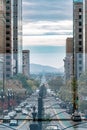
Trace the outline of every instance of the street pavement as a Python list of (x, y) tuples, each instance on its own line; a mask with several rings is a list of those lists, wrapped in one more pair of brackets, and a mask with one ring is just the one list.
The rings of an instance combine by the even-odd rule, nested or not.
[[(61, 129), (59, 130), (66, 130), (64, 129), (69, 130), (87, 130), (87, 123), (82, 124), (75, 126), (77, 127), (72, 126), (76, 124), (71, 120), (71, 115), (66, 112), (66, 109), (61, 109), (60, 105), (59, 105), (57, 100), (52, 96), (50, 97), (46, 97), (44, 100), (44, 113), (45, 115), (49, 115), (49, 119), (51, 119), (51, 121), (47, 120), (41, 123), (43, 123), (43, 127), (44, 129), (42, 130), (46, 130), (46, 127), (49, 126), (57, 126)], [(32, 122), (33, 121), (29, 121), (26, 119), (30, 119), (32, 118), (32, 114), (31, 114), (32, 112), (28, 114), (31, 116), (26, 116), (21, 114), (23, 113), (18, 113), (16, 117), (16, 119), (19, 119), (18, 125), (17, 127), (13, 126), (15, 127), (7, 128), (9, 127), (9, 124), (6, 124), (8, 127), (4, 126), (1, 123), (0, 126), (0, 130), (4, 130), (4, 129), (8, 130), (12, 130), (11, 128), (13, 128), (17, 130), (30, 130), (29, 127)], [(37, 98), (34, 96), (33, 96), (26, 101), (30, 104), (36, 105), (36, 108), (38, 108), (38, 103), (37, 105), (38, 99), (37, 101), (38, 96)], [(81, 123), (83, 123), (82, 121)]]

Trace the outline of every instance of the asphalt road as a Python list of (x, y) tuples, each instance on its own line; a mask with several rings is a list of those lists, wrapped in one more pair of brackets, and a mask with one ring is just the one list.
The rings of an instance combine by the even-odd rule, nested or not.
[[(66, 114), (66, 109), (60, 109), (62, 108), (58, 105), (58, 101), (55, 101), (57, 100), (53, 97), (51, 97), (49, 98), (48, 96), (48, 102), (44, 102), (45, 106), (45, 108), (49, 108), (45, 110), (47, 112), (45, 113), (50, 113), (51, 117), (52, 120), (54, 120), (50, 122), (50, 125), (57, 125), (63, 130), (87, 130), (87, 123), (85, 122), (84, 121), (76, 123), (71, 120), (71, 115), (67, 113)], [(80, 125), (77, 124), (79, 123)], [(75, 125), (77, 126), (72, 126)], [(83, 124), (80, 124), (81, 123)]]
[[(75, 127), (72, 126), (76, 123), (73, 123), (71, 120), (71, 116), (65, 112), (67, 110), (65, 109), (61, 109), (61, 107), (59, 105), (57, 100), (53, 97), (46, 97), (48, 98), (44, 99), (44, 111), (45, 115), (50, 115), (50, 119), (51, 119), (53, 120), (49, 122), (48, 120), (44, 122), (43, 123), (43, 127), (44, 129), (42, 130), (46, 130), (46, 127), (49, 126), (54, 125), (52, 126), (57, 126), (62, 130), (66, 130), (64, 129), (71, 130), (87, 130), (87, 123), (82, 124)], [(16, 117), (18, 119), (22, 119), (24, 120), (19, 120), (18, 126), (16, 127), (11, 127), (17, 130), (29, 130), (29, 127), (32, 122), (25, 119), (29, 119), (33, 116), (31, 115), (33, 114), (29, 113), (30, 117), (28, 116), (22, 115), (22, 113), (18, 113)], [(38, 102), (37, 97), (33, 96), (27, 100), (28, 103), (38, 106), (37, 102), (37, 100)], [(0, 130), (12, 130), (12, 129), (7, 127), (9, 127), (9, 124), (4, 124), (5, 125), (6, 125), (8, 126), (3, 126), (3, 123), (2, 125), (1, 123), (0, 126)], [(63, 119), (67, 119), (67, 121), (65, 120)], [(81, 123), (83, 123), (82, 121)]]

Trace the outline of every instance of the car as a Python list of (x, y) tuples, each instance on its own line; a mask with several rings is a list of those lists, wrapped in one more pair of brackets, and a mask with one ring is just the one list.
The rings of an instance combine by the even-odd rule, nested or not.
[(20, 103), (20, 107), (22, 108), (26, 105), (24, 103)]
[(11, 118), (11, 119), (15, 117), (16, 115), (16, 111), (11, 111), (13, 112), (9, 112), (8, 114)]
[(11, 116), (8, 115), (4, 116), (3, 121), (3, 123), (9, 123), (11, 118), (9, 117)]
[(72, 114), (72, 115), (71, 119), (76, 122), (77, 122), (81, 121), (81, 117), (80, 114)]
[(16, 109), (15, 107), (15, 111), (18, 112), (18, 113), (22, 111), (21, 107), (17, 107)]
[(12, 126), (18, 126), (18, 121), (16, 120), (10, 120), (10, 121), (9, 125)]
[(25, 107), (26, 110), (31, 111), (31, 105), (28, 105), (26, 106)]
[(60, 130), (62, 129), (55, 125), (49, 125), (51, 126), (47, 126), (46, 129), (47, 130)]
[(28, 111), (26, 109), (22, 109), (22, 114), (24, 115), (28, 115)]
[(8, 110), (4, 110), (3, 113), (5, 115), (9, 114), (8, 113)]

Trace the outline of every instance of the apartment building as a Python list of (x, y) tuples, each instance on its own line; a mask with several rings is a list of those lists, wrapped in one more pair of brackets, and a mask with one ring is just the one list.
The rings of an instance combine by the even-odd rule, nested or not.
[(15, 75), (19, 73), (22, 73), (22, 0), (13, 0), (13, 65), (14, 71), (13, 75)]
[(13, 15), (12, 12), (13, 14), (12, 9), (12, 3), (13, 5), (12, 0), (6, 0), (6, 78), (10, 78), (12, 75), (12, 68), (13, 70), (12, 65), (12, 60), (13, 62), (12, 58), (13, 60), (12, 53), (12, 48), (13, 44), (12, 46), (13, 42), (13, 37), (12, 32), (13, 34), (12, 30), (13, 31), (12, 19)]
[(6, 4), (5, 0), (0, 0), (0, 56), (3, 56), (4, 52), (5, 54), (5, 50), (6, 38), (5, 40), (6, 34), (5, 36), (6, 28)]
[(72, 64), (73, 66), (72, 62), (73, 64), (73, 58), (72, 60), (73, 56), (73, 38), (70, 37), (66, 39), (66, 56), (64, 60), (64, 64), (65, 74), (65, 82), (66, 82), (71, 79), (72, 75), (72, 71), (73, 67)]
[(84, 48), (83, 46), (84, 56), (84, 63), (83, 61), (84, 65), (84, 71), (86, 71), (87, 69), (87, 0), (83, 0), (83, 42)]
[(74, 75), (77, 80), (78, 80), (83, 71), (83, 0), (74, 0), (73, 5), (73, 33), (74, 47)]
[(17, 73), (22, 73), (22, 0), (6, 0), (6, 77), (9, 78), (13, 76), (14, 75), (19, 74)]
[(3, 74), (5, 73), (4, 68), (5, 70), (5, 52), (6, 38), (6, 32), (5, 34), (6, 30), (6, 1), (4, 0), (0, 0), (0, 80), (3, 80)]
[(22, 66), (23, 72), (23, 74), (29, 78), (30, 74), (30, 51), (28, 50), (23, 50), (22, 53), (22, 58), (23, 64), (22, 62), (23, 68)]

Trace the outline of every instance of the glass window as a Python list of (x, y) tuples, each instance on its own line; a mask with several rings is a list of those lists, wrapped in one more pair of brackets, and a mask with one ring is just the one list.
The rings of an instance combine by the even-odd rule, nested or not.
[(79, 19), (82, 19), (82, 15), (79, 15)]
[(79, 12), (82, 12), (82, 8), (79, 8)]
[(6, 65), (10, 65), (10, 62), (6, 62)]
[(6, 71), (10, 71), (10, 68), (6, 68)]
[(82, 67), (79, 67), (79, 70), (82, 71)]
[(82, 47), (80, 47), (79, 50), (80, 53), (82, 51)]
[(79, 41), (79, 45), (82, 45), (82, 41)]
[(82, 37), (81, 33), (80, 35), (79, 33), (79, 39), (83, 38)]
[(82, 61), (79, 61), (79, 64), (82, 64)]
[(79, 28), (79, 32), (82, 32), (82, 28)]
[(79, 22), (79, 26), (82, 26), (82, 22)]

